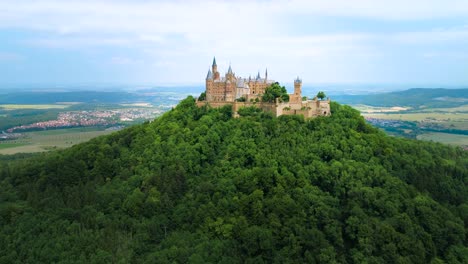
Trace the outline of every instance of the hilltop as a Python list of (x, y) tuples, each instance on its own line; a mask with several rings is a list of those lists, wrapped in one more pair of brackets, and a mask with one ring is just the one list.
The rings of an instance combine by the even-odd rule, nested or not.
[(231, 118), (233, 111), (229, 106), (219, 108), (197, 107), (194, 98), (189, 97), (159, 118), (67, 149), (29, 157), (1, 157), (0, 168), (0, 263), (113, 263), (117, 262), (176, 263), (299, 263), (401, 263), (466, 263), (468, 259), (467, 241), (468, 209), (467, 198), (468, 154), (460, 149), (439, 144), (390, 137), (366, 123), (357, 110), (331, 102), (331, 116), (308, 120), (296, 115), (275, 117), (256, 108), (245, 108), (239, 111), (240, 118)]

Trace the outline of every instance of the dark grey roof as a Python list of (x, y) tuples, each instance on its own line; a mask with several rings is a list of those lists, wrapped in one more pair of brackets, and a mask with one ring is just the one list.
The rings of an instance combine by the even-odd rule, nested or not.
[(244, 85), (244, 80), (241, 78), (240, 77), (237, 81), (237, 87), (244, 87), (245, 83)]
[(213, 75), (210, 69), (209, 68), (206, 79), (208, 80), (209, 79), (213, 79)]
[(217, 66), (215, 57), (214, 56), (212, 66)]

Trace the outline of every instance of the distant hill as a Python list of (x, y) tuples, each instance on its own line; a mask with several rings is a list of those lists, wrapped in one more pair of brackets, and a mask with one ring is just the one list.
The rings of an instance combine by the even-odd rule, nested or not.
[(201, 90), (200, 87), (158, 87), (154, 88), (146, 88), (130, 92), (124, 91), (88, 91), (84, 90), (80, 91), (33, 91), (11, 92), (1, 94), (0, 99), (0, 104), (50, 104), (64, 102), (98, 103), (122, 103), (145, 102), (151, 102), (171, 104), (175, 104), (190, 94), (199, 94)]
[(232, 119), (232, 109), (228, 107), (216, 109), (196, 107), (194, 97), (189, 97), (158, 119), (77, 145), (65, 150), (29, 157), (0, 157), (0, 263), (468, 263), (467, 237), (468, 215), (468, 153), (460, 149), (432, 143), (390, 137), (366, 123), (357, 110), (332, 102), (332, 116), (306, 120), (300, 116), (283, 116), (276, 118), (255, 108), (243, 109), (240, 118)]
[(110, 92), (88, 91), (73, 91), (69, 92), (22, 92), (5, 94), (0, 97), (0, 104), (48, 104), (60, 102), (72, 102), (95, 103), (97, 102), (102, 103), (111, 103), (132, 102), (141, 100), (141, 96), (126, 92)]
[(362, 95), (346, 95), (334, 96), (333, 99), (341, 103), (348, 104), (363, 104), (373, 106), (380, 106), (384, 107), (391, 106), (409, 106), (414, 108), (423, 107), (453, 107), (463, 105), (468, 103), (468, 88), (464, 89), (447, 89), (437, 88), (433, 89), (427, 88), (415, 88), (409, 90), (378, 94)]

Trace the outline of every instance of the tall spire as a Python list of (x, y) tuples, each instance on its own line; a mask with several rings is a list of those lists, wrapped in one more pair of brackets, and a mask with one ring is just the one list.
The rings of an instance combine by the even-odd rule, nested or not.
[(214, 56), (212, 66), (217, 66), (215, 57)]
[(230, 63), (228, 70), (228, 74), (232, 74), (232, 70), (231, 65)]
[(265, 74), (265, 81), (268, 77), (268, 72), (266, 67)]
[(209, 69), (207, 75), (206, 80), (212, 80), (213, 79), (213, 75), (211, 69)]
[(260, 74), (259, 70), (256, 78), (257, 80), (261, 79)]

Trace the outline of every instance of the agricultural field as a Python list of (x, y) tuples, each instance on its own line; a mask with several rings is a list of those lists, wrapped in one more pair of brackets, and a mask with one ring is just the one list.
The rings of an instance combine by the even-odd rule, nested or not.
[(365, 105), (360, 104), (358, 105), (353, 105), (354, 108), (358, 110), (362, 113), (366, 113), (370, 114), (375, 113), (391, 113), (405, 111), (411, 109), (410, 107), (401, 107), (397, 106), (391, 107), (380, 107)]
[(450, 112), (432, 112), (427, 109), (423, 112), (406, 112), (404, 111), (396, 113), (373, 113), (361, 112), (364, 117), (385, 120), (393, 120), (406, 121), (417, 122), (422, 125), (426, 125), (430, 124), (452, 129), (468, 130), (468, 113)]
[(369, 122), (378, 127), (393, 135), (438, 142), (446, 144), (461, 146), (466, 148), (468, 145), (468, 105), (456, 106), (452, 108), (440, 108), (420, 107), (416, 108), (404, 107), (379, 107), (363, 105), (355, 105), (354, 107), (362, 112), (361, 113)]
[(464, 135), (460, 135), (447, 133), (426, 133), (417, 136), (417, 139), (422, 140), (438, 142), (446, 144), (462, 146), (468, 146), (468, 136)]
[(36, 132), (26, 132), (22, 138), (16, 140), (0, 141), (0, 154), (28, 153), (49, 151), (50, 150), (67, 148), (76, 144), (84, 142), (96, 137), (109, 134), (116, 130), (105, 130), (101, 128), (89, 127), (87, 128), (82, 128), (60, 129)]
[(26, 145), (25, 143), (16, 143), (16, 141), (13, 142), (15, 143), (12, 143), (0, 142), (0, 152), (3, 149), (5, 149), (19, 147)]
[(410, 112), (388, 113), (369, 113), (361, 112), (365, 116), (382, 119), (400, 120), (409, 121), (419, 121), (428, 120), (445, 122), (446, 121), (468, 121), (468, 113), (448, 112), (431, 112), (428, 111), (424, 112)]
[(468, 113), (468, 103), (467, 105), (457, 106), (459, 107), (447, 108), (423, 108), (419, 109), (419, 112), (453, 112), (464, 113)]

